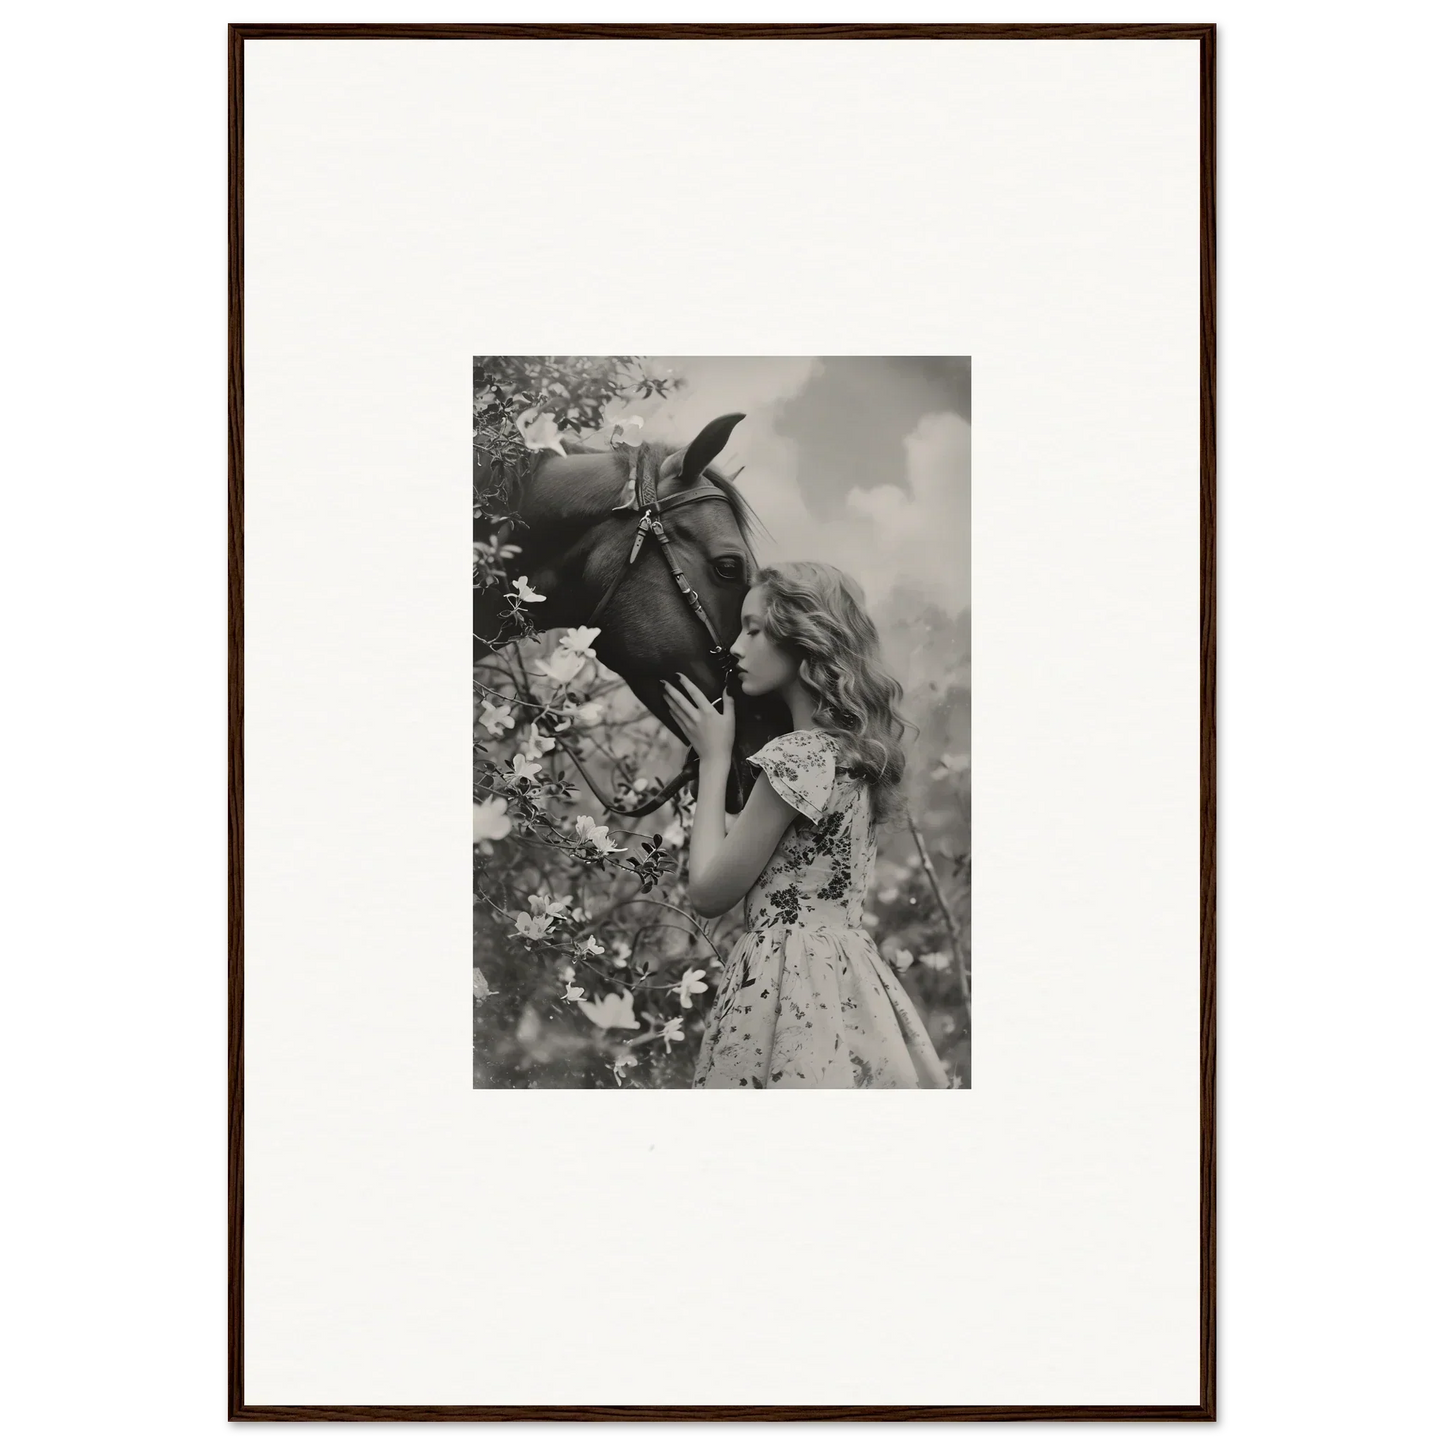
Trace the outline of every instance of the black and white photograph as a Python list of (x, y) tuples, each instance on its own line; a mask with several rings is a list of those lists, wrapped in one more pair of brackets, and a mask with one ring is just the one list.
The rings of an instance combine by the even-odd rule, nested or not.
[(474, 1086), (478, 1088), (971, 1088), (970, 357), (476, 356), (473, 361), (473, 608)]

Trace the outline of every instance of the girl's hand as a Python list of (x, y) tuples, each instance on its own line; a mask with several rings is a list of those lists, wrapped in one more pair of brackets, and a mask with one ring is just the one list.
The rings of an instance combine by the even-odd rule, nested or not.
[(734, 704), (731, 695), (724, 689), (721, 713), (688, 678), (680, 677), (686, 694), (664, 680), (663, 685), (667, 704), (687, 740), (698, 755), (700, 762), (730, 760), (735, 732)]

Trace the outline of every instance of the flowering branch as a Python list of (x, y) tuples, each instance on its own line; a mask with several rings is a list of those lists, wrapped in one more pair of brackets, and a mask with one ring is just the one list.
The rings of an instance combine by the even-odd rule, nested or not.
[(930, 884), (944, 921), (959, 974), (965, 1011), (971, 1018), (971, 990), (965, 956), (957, 923), (946, 899), (933, 863), (915, 819), (909, 809), (906, 817), (924, 872)]

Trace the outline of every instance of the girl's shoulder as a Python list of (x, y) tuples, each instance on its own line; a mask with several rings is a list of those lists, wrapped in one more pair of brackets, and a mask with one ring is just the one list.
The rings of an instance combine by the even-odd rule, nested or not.
[(748, 759), (766, 773), (775, 791), (794, 808), (816, 823), (822, 818), (832, 793), (839, 760), (836, 740), (819, 730), (805, 728), (777, 736)]

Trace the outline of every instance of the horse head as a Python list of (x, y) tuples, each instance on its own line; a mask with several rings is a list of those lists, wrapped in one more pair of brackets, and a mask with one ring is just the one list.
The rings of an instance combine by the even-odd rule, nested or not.
[[(643, 705), (677, 735), (681, 735), (664, 702), (662, 680), (682, 673), (716, 700), (728, 682), (707, 629), (689, 605), (658, 542), (647, 536), (631, 561), (641, 515), (629, 487), (638, 470), (652, 477), (673, 560), (705, 611), (713, 632), (725, 649), (739, 632), (742, 604), (756, 567), (750, 535), (757, 519), (733, 481), (711, 466), (742, 415), (734, 414), (711, 421), (685, 447), (643, 442), (634, 465), (630, 449), (605, 449), (569, 442), (566, 456), (542, 456), (516, 508), (526, 526), (512, 538), (523, 550), (514, 564), (547, 599), (531, 609), (539, 629), (590, 624), (602, 629), (593, 644), (600, 662), (621, 676)], [(748, 699), (734, 689), (737, 720), (736, 759), (744, 758), (789, 726), (786, 707), (776, 699)], [(741, 809), (748, 785), (748, 770), (735, 767), (727, 801), (731, 811)], [(696, 493), (683, 503), (669, 506), (685, 493)]]

